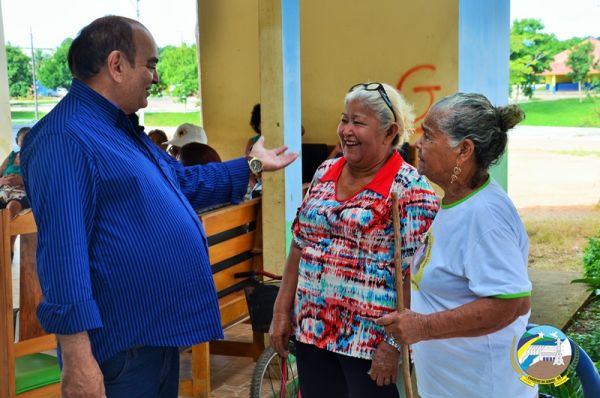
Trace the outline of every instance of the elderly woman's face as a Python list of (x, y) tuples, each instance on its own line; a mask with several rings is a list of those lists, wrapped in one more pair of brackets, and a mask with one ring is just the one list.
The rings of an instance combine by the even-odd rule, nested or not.
[(418, 151), (418, 161), (417, 168), (420, 174), (424, 175), (433, 182), (443, 187), (450, 181), (453, 169), (456, 164), (457, 158), (457, 151), (449, 146), (449, 136), (441, 131), (438, 124), (438, 115), (434, 112), (430, 112), (425, 118), (422, 124), (423, 133), (416, 144)]
[(368, 167), (379, 162), (389, 154), (394, 135), (387, 134), (380, 124), (375, 112), (368, 107), (363, 105), (362, 101), (355, 100), (347, 104), (342, 115), (337, 130), (344, 156), (349, 164)]

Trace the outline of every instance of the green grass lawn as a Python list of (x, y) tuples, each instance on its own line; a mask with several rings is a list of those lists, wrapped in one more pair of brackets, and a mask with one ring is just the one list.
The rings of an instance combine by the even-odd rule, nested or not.
[(546, 101), (535, 101), (519, 104), (526, 114), (526, 119), (520, 123), (524, 125), (543, 126), (587, 127), (600, 127), (600, 99), (591, 100), (587, 98), (581, 103), (576, 99), (569, 99)]
[[(11, 114), (11, 119), (13, 123), (26, 123), (33, 122), (35, 118), (35, 113), (32, 111), (12, 111)], [(47, 114), (45, 113), (47, 112), (38, 112), (38, 116), (40, 119)]]
[(574, 156), (586, 157), (591, 156), (600, 157), (600, 151), (577, 150), (576, 150), (562, 150), (558, 151), (551, 151), (551, 152), (559, 154)]
[[(201, 124), (200, 113), (198, 110), (193, 112), (178, 113), (176, 112), (164, 112), (160, 113), (150, 112), (144, 114), (144, 124), (150, 126), (166, 126), (170, 127), (177, 126), (183, 123)], [(11, 111), (11, 118), (13, 123), (30, 123), (34, 121), (34, 111)], [(38, 114), (40, 119), (48, 113), (46, 112), (39, 112)]]
[[(18, 99), (16, 100), (11, 100), (10, 103), (11, 107), (14, 106), (34, 106), (35, 102), (33, 100), (25, 99)], [(48, 98), (44, 99), (38, 99), (38, 105), (40, 105), (55, 104), (59, 102), (59, 99), (55, 98)]]
[(148, 112), (144, 114), (144, 125), (151, 126), (177, 126), (183, 123), (201, 124), (200, 111), (194, 111), (192, 112), (179, 113), (177, 112), (164, 112), (158, 113), (152, 112)]

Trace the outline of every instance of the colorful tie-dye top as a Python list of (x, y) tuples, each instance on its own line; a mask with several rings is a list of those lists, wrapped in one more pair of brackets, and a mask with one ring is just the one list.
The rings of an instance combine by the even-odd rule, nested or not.
[(383, 335), (383, 328), (375, 324), (374, 320), (396, 309), (393, 222), (391, 204), (391, 191), (398, 191), (401, 221), (403, 268), (408, 270), (411, 258), (429, 227), (439, 207), (438, 199), (428, 182), (395, 152), (369, 184), (352, 197), (342, 200), (336, 199), (336, 183), (345, 164), (344, 158), (325, 161), (317, 170), (292, 227), (293, 240), (301, 249), (298, 283), (294, 307), (295, 335), (298, 341), (341, 354), (370, 360)]

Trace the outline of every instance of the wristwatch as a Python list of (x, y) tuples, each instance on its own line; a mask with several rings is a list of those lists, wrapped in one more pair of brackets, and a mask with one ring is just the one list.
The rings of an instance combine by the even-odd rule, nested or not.
[(400, 352), (402, 351), (402, 348), (400, 344), (391, 336), (386, 333), (384, 333), (383, 341), (384, 341), (388, 344), (393, 347)]
[(254, 176), (258, 176), (262, 173), (263, 169), (263, 165), (262, 161), (258, 158), (256, 157), (252, 157), (252, 158), (248, 160), (248, 165), (250, 170)]

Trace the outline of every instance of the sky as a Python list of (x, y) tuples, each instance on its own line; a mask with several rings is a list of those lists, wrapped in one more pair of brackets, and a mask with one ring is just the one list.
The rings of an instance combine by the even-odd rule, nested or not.
[(183, 42), (190, 44), (195, 43), (196, 13), (196, 0), (190, 0), (5, 0), (0, 0), (3, 20), (5, 41), (20, 47), (30, 47), (30, 27), (33, 33), (34, 46), (38, 48), (55, 49), (67, 37), (74, 38), (80, 29), (96, 18), (110, 14), (120, 15), (136, 19), (137, 4), (139, 6), (140, 20), (152, 33), (158, 46), (178, 45)]
[[(74, 37), (81, 28), (96, 18), (108, 14), (116, 14), (136, 18), (136, 9), (139, 4), (140, 20), (152, 33), (159, 47), (167, 45), (178, 45), (184, 42), (190, 44), (195, 41), (196, 12), (196, 0), (1, 0), (5, 41), (20, 47), (30, 47), (30, 28), (33, 32), (34, 46), (38, 48), (55, 49), (66, 37)], [(511, 0), (511, 19), (534, 18), (541, 19), (545, 26), (546, 33), (554, 33), (561, 40), (573, 37), (600, 36), (600, 0)], [(352, 1), (369, 1), (367, 0), (348, 0)]]

